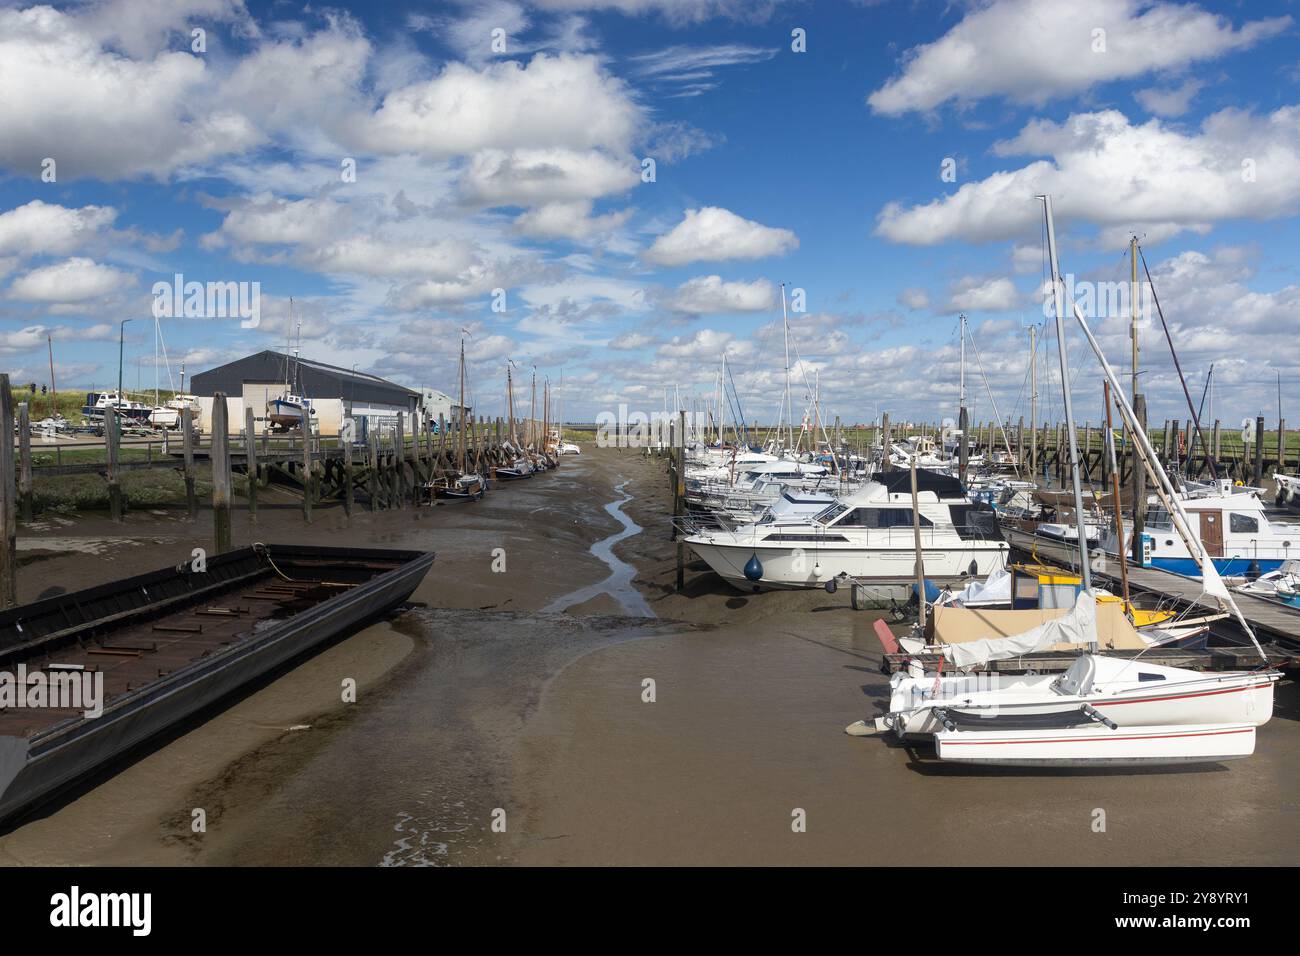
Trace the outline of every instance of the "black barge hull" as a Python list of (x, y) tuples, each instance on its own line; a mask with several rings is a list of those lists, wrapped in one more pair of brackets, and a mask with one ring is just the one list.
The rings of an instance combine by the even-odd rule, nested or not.
[[(12, 672), (21, 661), (32, 672), (52, 662), (125, 658), (135, 670), (123, 688), (106, 686), (102, 715), (90, 718), (79, 712), (60, 718), (31, 734), (13, 733), (17, 721), (29, 719), (12, 711), (0, 716), (0, 820), (30, 807), (198, 711), (234, 693), (254, 679), (406, 601), (433, 564), (433, 552), (271, 545), (263, 553), (250, 548), (209, 557), (205, 571), (196, 572), (183, 565), (0, 612), (0, 669)], [(185, 639), (183, 629), (206, 626), (175, 622), (198, 613), (229, 620), (209, 641), (221, 643), (214, 650)], [(139, 635), (151, 629), (161, 635), (182, 635), (166, 646), (140, 647)], [(159, 677), (135, 685), (140, 667), (156, 665)], [(133, 631), (134, 646), (111, 643), (127, 628)], [(212, 603), (244, 600), (248, 608), (213, 608)], [(163, 668), (188, 654), (192, 657), (169, 672)]]

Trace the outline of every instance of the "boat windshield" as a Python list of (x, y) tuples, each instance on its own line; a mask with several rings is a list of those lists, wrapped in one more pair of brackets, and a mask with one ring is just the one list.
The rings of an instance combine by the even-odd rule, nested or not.
[(848, 510), (848, 506), (838, 503), (829, 506), (821, 512), (816, 515), (813, 520), (823, 525), (828, 525), (846, 511)]

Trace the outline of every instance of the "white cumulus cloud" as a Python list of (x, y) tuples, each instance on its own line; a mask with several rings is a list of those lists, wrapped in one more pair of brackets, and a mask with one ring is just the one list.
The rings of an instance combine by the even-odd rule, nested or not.
[(798, 247), (798, 239), (792, 230), (769, 227), (742, 217), (720, 206), (686, 210), (683, 220), (667, 233), (657, 238), (644, 255), (649, 262), (666, 266), (677, 266), (693, 262), (735, 259), (752, 259), (784, 254)]

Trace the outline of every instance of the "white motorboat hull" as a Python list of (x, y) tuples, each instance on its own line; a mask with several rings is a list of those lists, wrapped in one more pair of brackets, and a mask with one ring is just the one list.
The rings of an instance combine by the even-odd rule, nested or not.
[[(744, 591), (752, 591), (756, 588), (788, 589), (822, 587), (831, 578), (845, 574), (863, 583), (909, 585), (915, 580), (915, 552), (911, 547), (856, 549), (838, 549), (823, 547), (812, 541), (803, 547), (765, 547), (742, 542), (724, 544), (709, 540), (704, 536), (692, 536), (685, 540), (691, 549), (727, 582)], [(958, 580), (971, 573), (973, 562), (975, 575), (984, 576), (1006, 564), (1009, 545), (998, 541), (970, 541), (959, 547), (924, 549), (926, 577), (942, 584)], [(755, 554), (762, 566), (762, 576), (756, 581), (749, 580), (744, 573), (745, 566)]]
[(1020, 730), (986, 731), (945, 730), (935, 734), (936, 755), (945, 762), (1007, 766), (1099, 766), (1166, 765), (1197, 762), (1215, 762), (1249, 756), (1254, 752), (1256, 729), (1253, 723), (1237, 724), (1184, 725), (1176, 727), (1146, 726), (1111, 729), (1099, 722), (1088, 726), (1049, 730)]

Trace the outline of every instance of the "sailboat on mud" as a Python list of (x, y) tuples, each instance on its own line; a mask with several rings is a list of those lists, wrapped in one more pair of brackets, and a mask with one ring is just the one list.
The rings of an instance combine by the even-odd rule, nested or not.
[(462, 329), (459, 359), (459, 427), (457, 435), (457, 474), (436, 478), (427, 486), (435, 499), (453, 501), (479, 500), (487, 490), (487, 483), (480, 473), (467, 471), (468, 418), (465, 402), (465, 364), (464, 333)]

